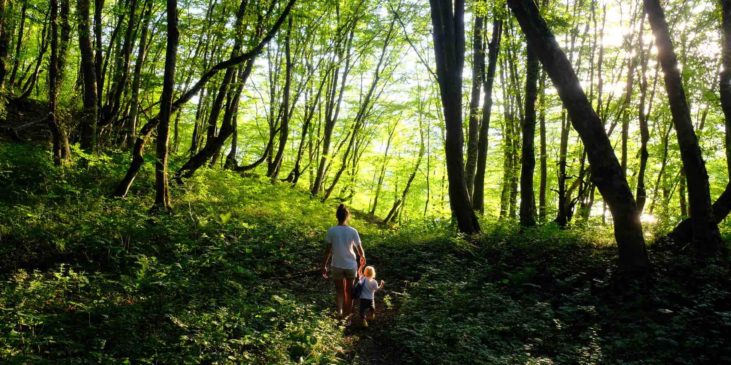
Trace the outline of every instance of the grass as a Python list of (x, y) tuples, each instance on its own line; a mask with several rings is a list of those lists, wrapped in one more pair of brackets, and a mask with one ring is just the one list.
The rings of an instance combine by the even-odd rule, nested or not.
[(292, 363), (537, 364), (560, 363), (602, 364), (731, 363), (731, 288), (728, 269), (722, 266), (701, 267), (683, 256), (657, 249), (650, 250), (655, 270), (646, 286), (633, 287), (613, 273), (615, 254), (610, 231), (601, 227), (561, 231), (550, 225), (522, 232), (510, 223), (486, 224), (486, 232), (476, 240), (465, 240), (445, 221), (415, 222), (392, 229), (378, 227), (355, 216), (352, 224), (361, 232), (368, 258), (387, 287), (378, 299), (378, 318), (368, 329), (346, 328), (332, 316), (332, 287), (319, 276), (323, 233), (333, 222), (334, 204), (323, 204), (298, 189), (216, 170), (204, 170), (182, 186), (172, 186), (174, 213), (151, 217), (146, 211), (152, 206), (152, 170), (147, 165), (126, 200), (107, 196), (124, 171), (126, 155), (91, 156), (88, 165), (56, 169), (46, 151), (27, 145), (0, 144), (0, 359), (6, 363)]

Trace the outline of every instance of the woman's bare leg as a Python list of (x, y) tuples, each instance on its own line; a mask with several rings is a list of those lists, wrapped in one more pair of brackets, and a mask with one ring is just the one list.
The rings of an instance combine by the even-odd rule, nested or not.
[(336, 290), (336, 301), (337, 311), (338, 315), (343, 315), (345, 304), (346, 303), (345, 299), (345, 279), (340, 280), (335, 280)]
[(346, 316), (351, 314), (352, 313), (353, 301), (351, 297), (353, 283), (352, 279), (347, 279), (347, 278), (343, 280), (344, 282), (344, 297), (345, 303), (343, 307), (344, 313)]

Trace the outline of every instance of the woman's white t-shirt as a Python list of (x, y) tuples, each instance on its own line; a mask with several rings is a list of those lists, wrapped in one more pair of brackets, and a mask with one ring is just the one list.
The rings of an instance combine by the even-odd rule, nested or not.
[(378, 284), (376, 280), (365, 277), (362, 277), (361, 282), (363, 286), (360, 296), (361, 299), (372, 300), (374, 299), (374, 295), (378, 288)]
[(349, 226), (341, 225), (337, 225), (328, 229), (325, 241), (332, 245), (332, 266), (343, 269), (357, 269), (358, 266), (356, 258), (356, 247), (361, 245), (361, 241), (359, 236), (357, 230)]

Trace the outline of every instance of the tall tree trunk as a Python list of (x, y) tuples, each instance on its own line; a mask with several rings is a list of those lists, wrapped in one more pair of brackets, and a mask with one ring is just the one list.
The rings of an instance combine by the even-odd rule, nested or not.
[(493, 23), (493, 27), (491, 39), (488, 45), (488, 61), (487, 70), (482, 81), (484, 92), (483, 98), (482, 121), (480, 125), (478, 147), (478, 154), (476, 171), (472, 201), (474, 209), (482, 213), (484, 212), (484, 184), (487, 158), (488, 148), (488, 135), (490, 126), (492, 105), (492, 91), (494, 83), (502, 33), (502, 19), (496, 19)]
[(541, 71), (539, 85), (539, 117), (540, 151), (540, 172), (538, 218), (540, 222), (545, 222), (547, 214), (547, 204), (546, 197), (548, 173), (547, 162), (548, 156), (547, 152), (546, 129), (546, 102), (545, 85), (546, 73)]
[(7, 60), (9, 43), (8, 28), (7, 24), (8, 22), (8, 10), (6, 4), (6, 0), (0, 0), (0, 92), (4, 90), (5, 78), (7, 71)]
[(167, 0), (167, 40), (163, 86), (160, 102), (160, 120), (157, 130), (157, 159), (155, 168), (156, 172), (156, 188), (155, 209), (169, 211), (171, 207), (168, 179), (168, 153), (169, 125), (172, 109), (176, 64), (178, 41), (179, 40), (177, 10), (177, 0)]
[(140, 33), (138, 49), (133, 74), (133, 78), (131, 88), (131, 99), (129, 119), (127, 125), (127, 136), (125, 139), (130, 145), (136, 137), (137, 129), (137, 121), (139, 113), (139, 92), (141, 85), (141, 76), (142, 68), (144, 64), (148, 39), (148, 33), (149, 25), (151, 20), (152, 4), (152, 0), (146, 0), (143, 8), (142, 23)]
[(722, 242), (711, 204), (708, 177), (699, 144), (693, 128), (690, 113), (677, 64), (677, 59), (674, 52), (663, 10), (658, 0), (644, 0), (645, 9), (655, 36), (658, 53), (658, 58), (663, 69), (665, 84), (684, 168), (687, 178), (690, 208), (690, 216), (693, 227), (693, 242), (698, 255), (706, 257), (716, 255), (722, 248)]
[(64, 4), (61, 7), (61, 38), (59, 43), (59, 5), (58, 0), (50, 0), (51, 46), (51, 51), (49, 63), (49, 86), (48, 95), (49, 107), (48, 124), (51, 131), (53, 143), (53, 155), (54, 163), (59, 166), (69, 159), (70, 151), (67, 136), (57, 117), (57, 110), (58, 92), (62, 77), (63, 62), (69, 35), (68, 17), (69, 11), (68, 0), (64, 0)]
[(614, 219), (614, 231), (619, 250), (619, 264), (621, 269), (627, 271), (646, 271), (649, 266), (638, 210), (630, 189), (599, 117), (592, 108), (568, 59), (558, 45), (550, 30), (540, 15), (536, 6), (532, 1), (518, 0), (508, 0), (508, 4), (519, 22), (528, 40), (529, 47), (533, 48), (547, 73), (551, 78), (570, 116), (571, 121), (586, 147), (591, 168), (591, 175), (594, 183), (599, 189), (610, 208)]
[(13, 61), (13, 65), (8, 81), (8, 85), (9, 89), (14, 88), (17, 72), (20, 65), (20, 55), (23, 43), (23, 39), (25, 28), (25, 24), (28, 5), (28, 0), (23, 0), (20, 12), (20, 23), (18, 27), (18, 35), (16, 39), (15, 46)]
[(468, 127), (467, 155), (465, 169), (465, 177), (469, 196), (473, 195), (474, 184), (478, 157), (480, 116), (479, 115), (480, 93), (485, 65), (484, 64), (483, 32), (484, 16), (475, 16), (472, 38), (472, 53), (473, 57), (472, 68), (472, 81), (469, 108)]
[[(96, 77), (95, 86), (96, 84), (97, 113), (101, 112), (102, 101), (104, 81), (103, 56), (102, 46), (103, 47), (102, 35), (103, 36), (102, 12), (104, 4), (104, 0), (94, 0), (95, 5), (94, 8), (93, 24), (94, 40), (94, 59), (93, 64), (95, 68), (94, 73)], [(82, 0), (87, 2), (90, 0)], [(96, 116), (99, 118), (100, 114)], [(112, 43), (110, 40), (110, 46)]]
[(291, 46), (292, 18), (290, 17), (288, 26), (284, 41), (285, 55), (285, 83), (282, 92), (282, 114), (279, 131), (279, 138), (277, 151), (267, 172), (267, 176), (273, 181), (277, 181), (285, 149), (289, 135), (290, 105), (290, 96), (292, 73), (293, 64), (291, 54)]
[(93, 151), (96, 144), (96, 132), (98, 111), (97, 106), (97, 84), (96, 70), (91, 40), (91, 31), (89, 21), (89, 0), (77, 0), (78, 31), (79, 35), (79, 43), (81, 59), (81, 69), (83, 81), (83, 100), (84, 116), (81, 120), (81, 136), (80, 140), (81, 148), (88, 152)]
[(526, 227), (530, 227), (536, 225), (536, 214), (535, 199), (533, 185), (533, 180), (535, 165), (534, 144), (536, 117), (535, 105), (537, 97), (537, 85), (539, 69), (539, 62), (531, 46), (527, 47), (525, 110), (522, 126), (522, 139), (520, 191), (521, 196), (519, 217), (521, 226)]
[(649, 154), (647, 146), (650, 136), (648, 122), (649, 111), (645, 111), (646, 107), (648, 83), (647, 78), (648, 59), (649, 52), (645, 52), (643, 39), (644, 31), (644, 15), (640, 25), (640, 33), (638, 37), (638, 48), (640, 60), (640, 102), (638, 116), (640, 131), (640, 163), (638, 172), (637, 189), (636, 195), (637, 199), (638, 209), (642, 212), (644, 208), (647, 194), (645, 186), (645, 176)]
[(461, 77), (464, 64), (464, 50), (465, 46), (464, 29), (464, 0), (455, 0), (453, 5), (452, 0), (430, 0), (434, 45), (438, 79), (446, 127), (446, 134), (445, 147), (449, 186), (450, 206), (460, 231), (469, 234), (478, 233), (480, 229), (476, 216), (472, 209), (465, 179), (462, 152), (464, 140), (462, 128), (462, 95), (461, 90), (462, 82)]

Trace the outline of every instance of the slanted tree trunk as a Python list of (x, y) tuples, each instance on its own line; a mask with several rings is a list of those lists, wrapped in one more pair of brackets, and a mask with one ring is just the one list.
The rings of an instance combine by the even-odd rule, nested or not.
[(535, 165), (534, 144), (536, 117), (535, 105), (537, 97), (537, 84), (539, 69), (539, 62), (532, 48), (528, 46), (527, 50), (526, 73), (526, 84), (525, 111), (522, 126), (522, 140), (520, 190), (521, 199), (519, 216), (521, 226), (526, 227), (530, 227), (536, 225), (536, 214), (535, 199), (533, 185), (533, 180)]
[(169, 125), (172, 109), (176, 63), (178, 42), (179, 36), (178, 29), (177, 6), (177, 0), (167, 0), (167, 40), (163, 86), (160, 102), (160, 120), (157, 130), (157, 160), (155, 165), (156, 175), (156, 196), (154, 205), (154, 209), (169, 211), (171, 207), (168, 179), (168, 155)]
[(387, 164), (389, 160), (389, 156), (388, 155), (392, 141), (394, 135), (398, 124), (398, 120), (390, 130), (388, 134), (387, 142), (383, 157), (380, 171), (378, 175), (378, 179), (376, 184), (376, 188), (373, 199), (372, 205), (369, 212), (370, 216), (375, 216), (377, 208), (379, 197), (381, 193), (383, 183), (385, 176)]
[(89, 0), (77, 0), (78, 31), (79, 35), (79, 43), (81, 62), (81, 70), (83, 82), (83, 91), (82, 95), (83, 103), (83, 112), (84, 116), (80, 119), (80, 142), (81, 148), (88, 152), (93, 151), (96, 144), (96, 132), (98, 112), (97, 105), (97, 81), (96, 70), (93, 51), (91, 41), (91, 32), (89, 20)]
[(464, 64), (464, 50), (465, 46), (464, 29), (464, 0), (430, 0), (434, 45), (438, 79), (446, 127), (445, 149), (449, 186), (450, 206), (460, 231), (469, 234), (477, 233), (481, 230), (474, 212), (473, 212), (464, 174), (464, 167), (462, 153), (464, 141), (462, 126), (462, 82), (461, 77)]
[(668, 26), (665, 20), (664, 12), (658, 0), (644, 0), (644, 7), (655, 36), (659, 59), (664, 75), (665, 84), (682, 159), (688, 187), (691, 223), (693, 227), (693, 243), (698, 255), (705, 257), (714, 256), (720, 251), (723, 245), (711, 205), (710, 192), (707, 173), (698, 141), (694, 131), (680, 73), (677, 66), (677, 60), (670, 37)]
[(493, 23), (493, 27), (491, 39), (488, 45), (488, 63), (487, 70), (482, 81), (484, 90), (483, 98), (482, 121), (480, 125), (478, 145), (478, 154), (473, 194), (472, 198), (473, 208), (481, 213), (484, 213), (484, 183), (488, 149), (488, 135), (490, 126), (492, 105), (492, 91), (494, 83), (502, 33), (502, 19), (496, 19)]
[(591, 176), (594, 183), (599, 189), (610, 208), (614, 219), (614, 231), (619, 250), (619, 264), (621, 269), (627, 271), (646, 271), (649, 266), (638, 210), (630, 189), (600, 119), (591, 106), (568, 59), (558, 45), (550, 30), (540, 15), (536, 6), (532, 1), (518, 0), (508, 0), (508, 4), (524, 32), (529, 44), (533, 49), (557, 88), (558, 93), (570, 115), (570, 119), (587, 149), (588, 158), (591, 165)]
[(467, 157), (465, 167), (465, 176), (468, 192), (472, 197), (473, 191), (478, 157), (480, 121), (479, 111), (480, 95), (482, 81), (485, 67), (484, 62), (483, 32), (484, 16), (475, 16), (472, 38), (472, 53), (473, 57), (472, 68), (472, 81), (469, 108), (468, 125)]

